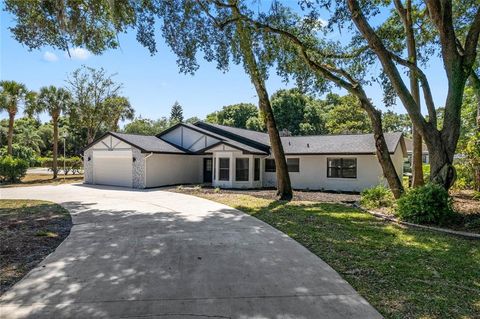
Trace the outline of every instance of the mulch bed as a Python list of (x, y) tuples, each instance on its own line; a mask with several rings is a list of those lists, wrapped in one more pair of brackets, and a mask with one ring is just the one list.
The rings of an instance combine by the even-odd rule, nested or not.
[(50, 202), (33, 200), (0, 200), (0, 295), (2, 294), (17, 282), (29, 271), (33, 268), (57, 247), (68, 235), (72, 226), (72, 221), (70, 215), (67, 210), (56, 204)]
[[(294, 191), (294, 196), (293, 200), (298, 201), (326, 202), (335, 203), (341, 202), (342, 203), (352, 204), (360, 200), (360, 195), (353, 193), (344, 193), (320, 191)], [(219, 193), (232, 194), (239, 194), (250, 195), (272, 200), (276, 199), (276, 190), (272, 189), (221, 189)], [(167, 190), (175, 192), (191, 194), (193, 192), (200, 192), (206, 194), (212, 194), (217, 192), (213, 187), (209, 187), (190, 186), (170, 187), (166, 188)]]

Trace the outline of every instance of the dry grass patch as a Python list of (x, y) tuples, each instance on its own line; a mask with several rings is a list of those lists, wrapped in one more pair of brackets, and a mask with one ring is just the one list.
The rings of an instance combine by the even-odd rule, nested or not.
[(17, 187), (28, 186), (51, 185), (56, 185), (83, 182), (83, 175), (66, 175), (64, 179), (64, 175), (59, 175), (59, 177), (53, 180), (53, 175), (47, 174), (27, 174), (21, 181), (20, 183), (9, 184), (1, 185), (0, 183), (0, 187)]
[(4, 292), (19, 280), (57, 247), (66, 237), (69, 234), (72, 224), (71, 218), (67, 210), (56, 204), (50, 202), (34, 200), (0, 200), (0, 295)]

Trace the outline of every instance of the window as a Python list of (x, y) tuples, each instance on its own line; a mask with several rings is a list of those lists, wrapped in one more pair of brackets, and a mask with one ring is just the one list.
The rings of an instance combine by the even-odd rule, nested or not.
[(255, 158), (254, 161), (254, 181), (256, 181), (260, 180), (260, 160), (259, 158)]
[(230, 159), (228, 158), (219, 158), (219, 180), (222, 181), (228, 181), (229, 179), (229, 168), (230, 162), (229, 164)]
[(327, 158), (327, 177), (332, 178), (357, 178), (357, 163), (356, 158)]
[(238, 181), (248, 181), (249, 179), (249, 159), (247, 158), (236, 158), (236, 176), (235, 180)]
[(288, 172), (298, 172), (300, 171), (299, 166), (299, 158), (287, 158), (287, 162)]
[(276, 171), (275, 160), (273, 159), (265, 159), (265, 172), (274, 172)]

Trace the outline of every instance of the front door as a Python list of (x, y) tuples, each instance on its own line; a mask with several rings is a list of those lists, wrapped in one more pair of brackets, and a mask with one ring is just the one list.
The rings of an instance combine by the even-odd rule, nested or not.
[(206, 183), (211, 183), (212, 181), (212, 176), (213, 162), (212, 158), (204, 158), (203, 167), (203, 182)]

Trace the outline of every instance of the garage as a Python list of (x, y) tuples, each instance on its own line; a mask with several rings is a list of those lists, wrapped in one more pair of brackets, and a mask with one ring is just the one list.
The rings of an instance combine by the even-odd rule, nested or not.
[(93, 180), (94, 184), (109, 185), (127, 187), (132, 187), (132, 150), (114, 150), (110, 151), (96, 150), (93, 153)]

